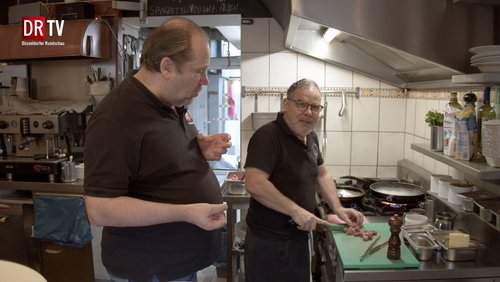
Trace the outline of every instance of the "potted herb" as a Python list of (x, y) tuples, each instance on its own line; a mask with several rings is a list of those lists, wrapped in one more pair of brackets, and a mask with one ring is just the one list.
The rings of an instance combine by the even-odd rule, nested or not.
[(431, 134), (430, 138), (431, 148), (432, 151), (443, 151), (443, 127), (444, 113), (434, 110), (429, 110), (426, 115), (425, 121), (431, 128)]

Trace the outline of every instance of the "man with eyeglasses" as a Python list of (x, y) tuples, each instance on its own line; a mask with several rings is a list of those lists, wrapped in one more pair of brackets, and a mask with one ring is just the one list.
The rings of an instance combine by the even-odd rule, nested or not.
[(248, 227), (246, 232), (244, 261), (246, 282), (255, 282), (294, 281), (307, 282), (311, 280), (309, 242), (309, 233), (320, 224), (329, 224), (326, 220), (319, 218), (314, 214), (315, 205), (315, 192), (319, 192), (338, 217), (351, 226), (360, 225), (363, 220), (363, 215), (355, 210), (342, 207), (338, 198), (335, 185), (325, 165), (319, 149), (318, 138), (314, 130), (322, 110), (320, 89), (314, 81), (307, 79), (302, 79), (290, 85), (283, 103), (283, 112), (278, 113), (277, 119), (259, 128), (250, 139), (245, 166), (246, 189), (251, 196), (246, 222)]

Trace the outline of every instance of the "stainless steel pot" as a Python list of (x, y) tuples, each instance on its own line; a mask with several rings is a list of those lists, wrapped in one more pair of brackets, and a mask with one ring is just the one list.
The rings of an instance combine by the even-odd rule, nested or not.
[(401, 182), (377, 182), (370, 185), (370, 191), (373, 196), (378, 199), (384, 201), (401, 204), (412, 204), (424, 200), (425, 196), (425, 191), (419, 186), (414, 184)]

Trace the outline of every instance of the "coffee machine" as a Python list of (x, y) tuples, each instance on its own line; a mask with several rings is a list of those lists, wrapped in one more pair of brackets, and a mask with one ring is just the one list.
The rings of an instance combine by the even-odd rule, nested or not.
[(83, 134), (86, 124), (86, 115), (81, 113), (66, 111), (60, 113), (47, 115), (43, 114), (21, 115), (17, 114), (7, 115), (0, 115), (0, 137), (2, 153), (2, 158), (0, 158), (0, 174), (8, 180), (35, 181), (43, 181), (54, 182), (58, 177), (60, 173), (61, 162), (67, 160), (72, 153), (73, 147), (83, 147)]

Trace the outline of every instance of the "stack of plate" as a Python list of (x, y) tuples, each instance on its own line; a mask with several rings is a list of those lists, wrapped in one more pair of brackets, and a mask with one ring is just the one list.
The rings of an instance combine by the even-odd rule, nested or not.
[(481, 132), (482, 138), (482, 152), (485, 157), (487, 164), (494, 167), (500, 167), (500, 120), (489, 120), (482, 123), (482, 134)]
[(471, 65), (478, 68), (481, 72), (488, 73), (500, 73), (500, 45), (487, 45), (483, 46), (479, 46), (469, 49), (470, 52), (474, 54), (471, 58)]

